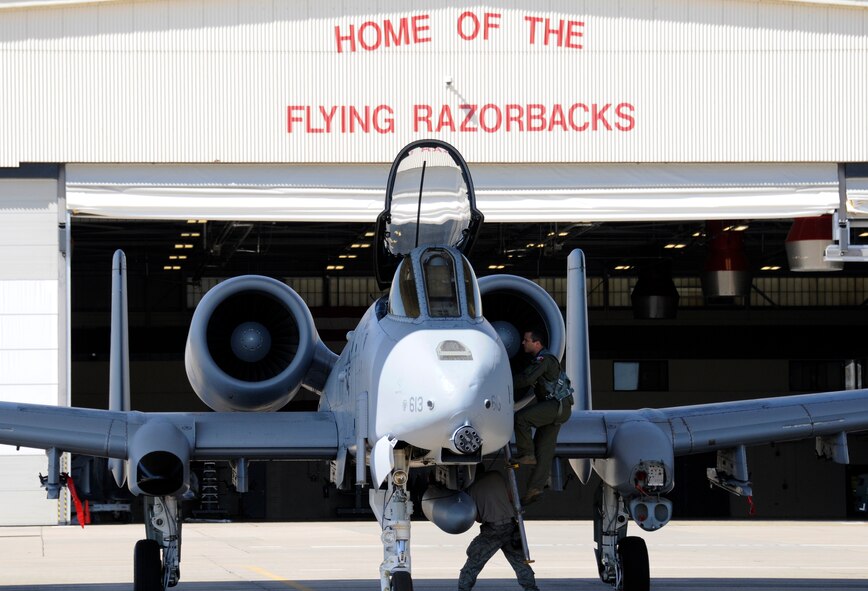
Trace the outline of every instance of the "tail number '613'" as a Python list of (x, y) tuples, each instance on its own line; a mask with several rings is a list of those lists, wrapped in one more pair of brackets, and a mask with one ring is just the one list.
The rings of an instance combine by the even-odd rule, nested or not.
[(403, 400), (403, 411), (412, 413), (417, 412), (422, 412), (423, 408), (423, 399), (420, 395), (416, 397), (411, 397)]

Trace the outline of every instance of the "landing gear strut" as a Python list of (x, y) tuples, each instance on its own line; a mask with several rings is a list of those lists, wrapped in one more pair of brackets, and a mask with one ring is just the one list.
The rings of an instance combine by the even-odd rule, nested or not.
[(134, 554), (134, 591), (163, 591), (178, 584), (180, 577), (180, 568), (181, 522), (179, 518), (178, 500), (173, 497), (144, 497), (146, 538), (136, 543)]
[(647, 548), (642, 538), (626, 535), (629, 516), (622, 497), (615, 489), (602, 482), (595, 496), (594, 527), (594, 538), (597, 545), (595, 551), (600, 578), (603, 582), (611, 584), (618, 591), (649, 591), (650, 587), (649, 562)]
[(407, 489), (409, 458), (405, 450), (395, 449), (394, 454), (394, 468), (386, 481), (387, 489), (369, 490), (369, 503), (382, 528), (381, 538), (384, 551), (384, 559), (380, 566), (381, 591), (412, 591), (413, 587), (411, 573), (410, 540), (410, 519), (414, 508)]

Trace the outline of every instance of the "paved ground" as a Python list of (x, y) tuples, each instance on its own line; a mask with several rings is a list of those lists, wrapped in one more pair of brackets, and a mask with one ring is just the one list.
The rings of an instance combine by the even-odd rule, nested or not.
[[(742, 522), (675, 522), (654, 534), (639, 533), (648, 542), (654, 590), (696, 591), (737, 590), (785, 591), (868, 590), (868, 523), (746, 521)], [(294, 589), (298, 591), (378, 591), (377, 568), (382, 556), (376, 522), (333, 522), (329, 523), (239, 524), (185, 524), (181, 583), (177, 591), (242, 591)], [(86, 527), (0, 527), (0, 591), (128, 591), (132, 589), (132, 547), (143, 534), (143, 526), (107, 525)], [(533, 521), (527, 525), (540, 591), (605, 591), (610, 588), (598, 581), (593, 560), (592, 525), (588, 522)], [(454, 590), (466, 547), (478, 528), (459, 536), (444, 534), (428, 522), (413, 522), (414, 588), (418, 591)], [(476, 588), (482, 591), (520, 591), (507, 562), (499, 555), (487, 565)]]

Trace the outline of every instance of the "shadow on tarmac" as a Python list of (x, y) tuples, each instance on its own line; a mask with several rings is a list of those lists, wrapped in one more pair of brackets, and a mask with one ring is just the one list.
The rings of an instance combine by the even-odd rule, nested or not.
[[(651, 591), (733, 591), (824, 591), (829, 590), (868, 591), (868, 581), (849, 579), (729, 579), (722, 578), (685, 579), (670, 579), (658, 578), (651, 581)], [(289, 588), (298, 591), (377, 591), (378, 587), (376, 580), (313, 580), (301, 581), (279, 580), (218, 582), (182, 582), (172, 589), (179, 591), (284, 591)], [(0, 583), (0, 591), (131, 591), (133, 583), (121, 583), (37, 585), (21, 585), (5, 586)], [(612, 588), (596, 579), (537, 579), (541, 591), (605, 591)], [(455, 591), (457, 581), (453, 579), (419, 579), (413, 581), (414, 591)], [(473, 591), (518, 591), (520, 588), (514, 579), (480, 579)]]

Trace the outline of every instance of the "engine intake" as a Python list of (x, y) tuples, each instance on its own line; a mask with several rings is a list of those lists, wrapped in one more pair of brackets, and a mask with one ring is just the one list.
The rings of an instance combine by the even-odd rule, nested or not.
[(211, 408), (220, 411), (270, 411), (280, 409), (296, 394), (313, 363), (319, 341), (309, 309), (299, 295), (280, 281), (261, 276), (243, 276), (228, 280), (212, 288), (202, 299), (194, 314), (187, 340), (185, 359), (188, 378), (198, 397)]
[[(478, 279), (483, 302), (483, 312), (486, 318), (498, 331), (511, 357), (519, 348), (517, 343), (510, 347), (503, 335), (507, 333), (518, 334), (514, 331), (523, 331), (533, 328), (544, 329), (548, 342), (547, 348), (559, 359), (563, 356), (565, 348), (565, 327), (563, 315), (554, 299), (539, 285), (527, 279), (512, 275), (491, 275)], [(514, 341), (514, 335), (509, 340)], [(510, 324), (514, 329), (509, 329)]]

